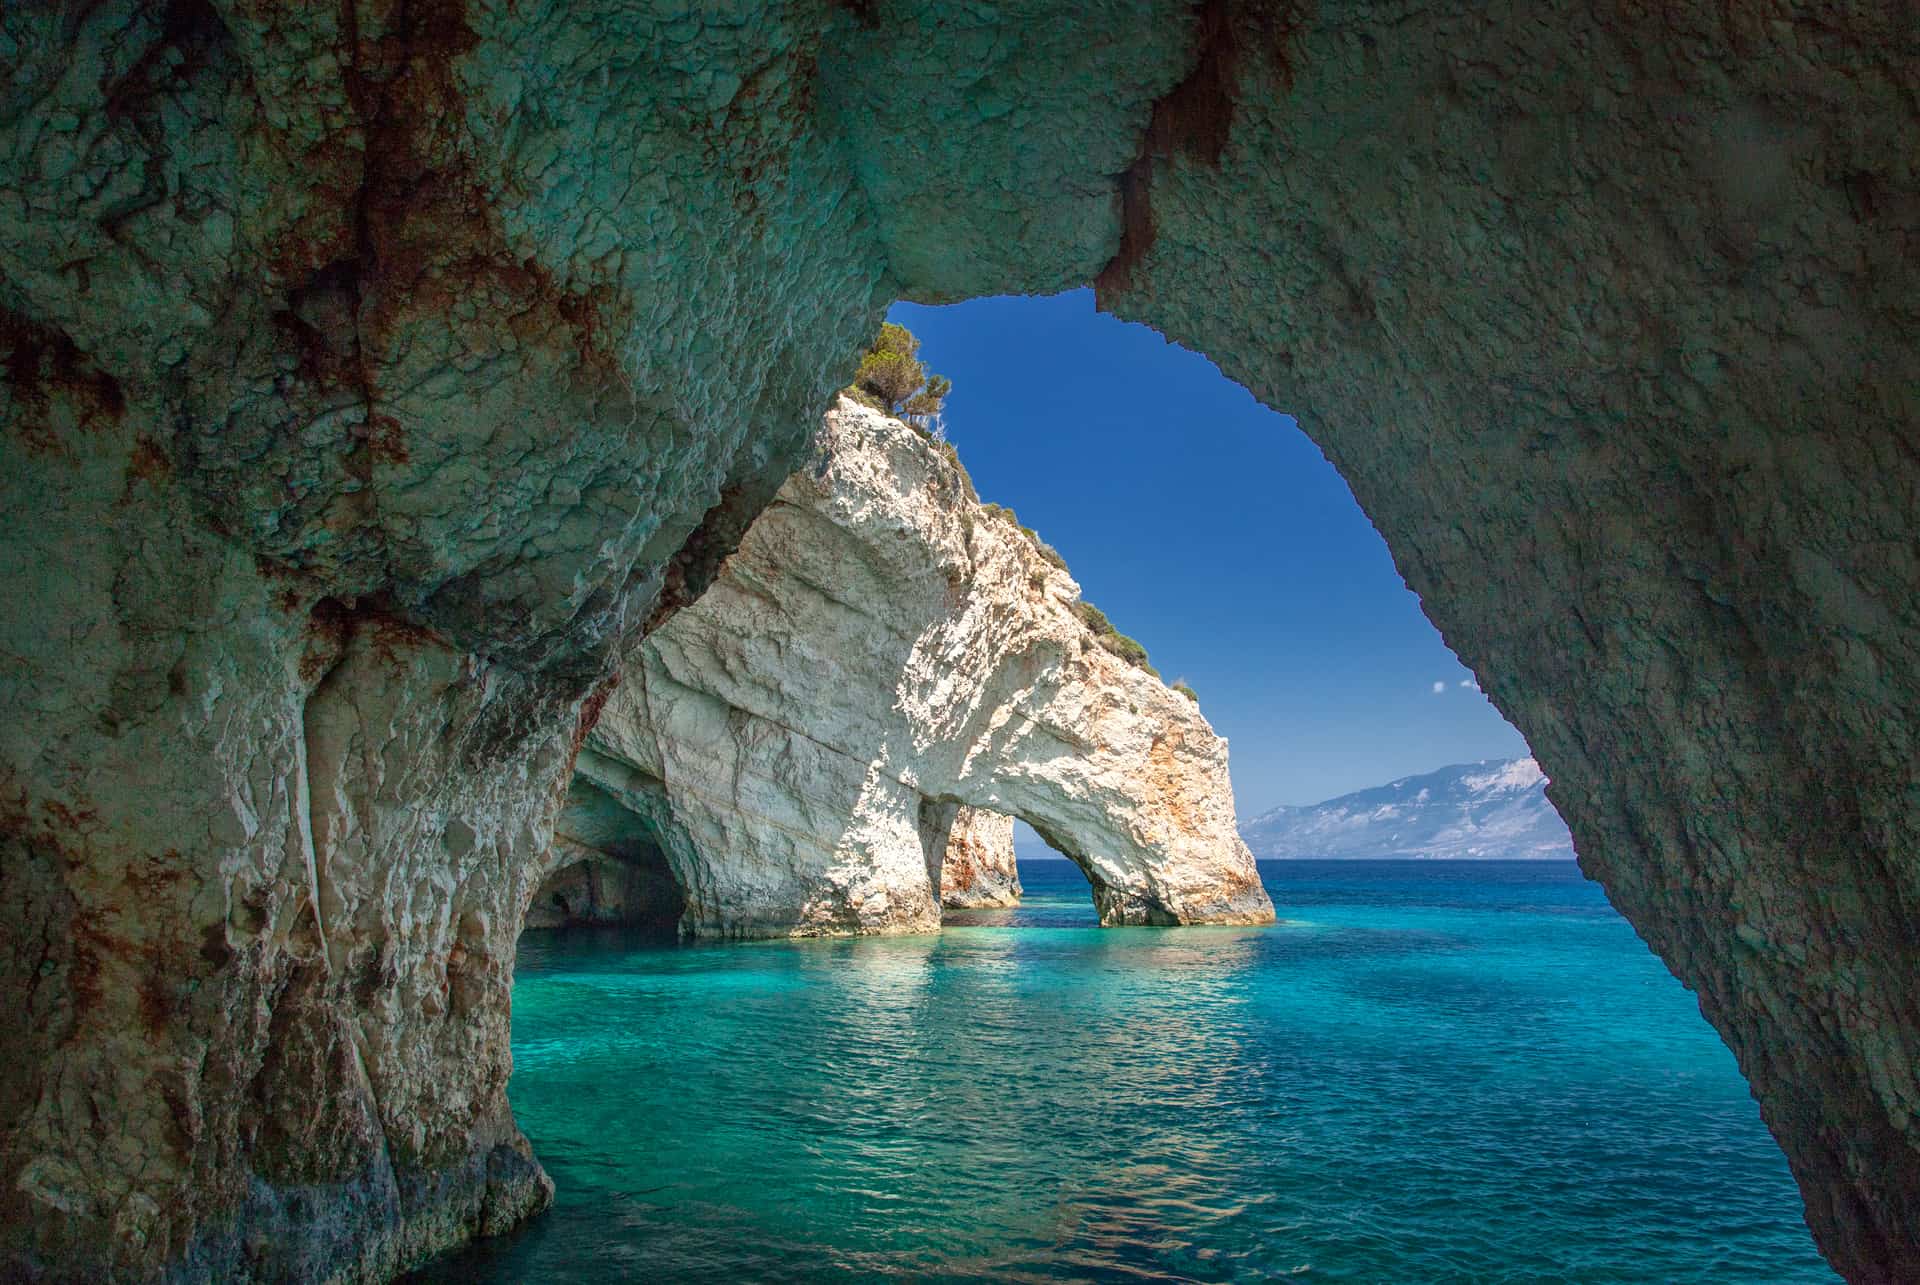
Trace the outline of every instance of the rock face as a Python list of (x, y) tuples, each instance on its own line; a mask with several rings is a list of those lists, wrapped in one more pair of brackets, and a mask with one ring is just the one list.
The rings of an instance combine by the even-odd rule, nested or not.
[(746, 6), (109, 0), (0, 10), (0, 496), (11, 519), (0, 537), (0, 1009), (11, 1015), (0, 1087), (0, 1253), (72, 1274), (274, 1276), (320, 1260), (370, 1275), (539, 1203), (500, 1095), (514, 922), (546, 863), (577, 737), (629, 635), (695, 594), (801, 453), (803, 436), (887, 302), (1098, 283), (1102, 305), (1204, 351), (1267, 403), (1294, 412), (1342, 471), (1452, 647), (1533, 745), (1589, 871), (1683, 980), (1735, 1051), (1800, 1181), (1821, 1248), (1854, 1281), (1920, 1280), (1920, 1016), (1914, 748), (1920, 721), (1920, 484), (1919, 28), (1908, 6), (1670, 4), (1338, 7), (1244, 0), (1099, 6), (790, 3)]
[[(612, 653), (654, 613), (690, 596), (780, 481), (884, 298), (864, 198), (812, 105), (823, 14), (772, 15), (725, 28), (446, 4), (279, 6), (117, 1), (86, 10), (6, 5), (0, 26), (0, 495), (10, 516), (0, 542), (0, 1006), (8, 1015), (0, 1083), (0, 1276), (374, 1279), (543, 1207), (549, 1188), (507, 1109), (508, 994), (521, 913), (543, 873), (579, 734)], [(727, 71), (687, 63), (688, 34)]]
[[(882, 414), (844, 400), (822, 422), (810, 461), (784, 485), (702, 598), (674, 615), (636, 650), (587, 739), (560, 831), (659, 852), (685, 896), (681, 930), (697, 937), (935, 930), (949, 878), (961, 904), (1000, 904), (1019, 887), (1012, 859), (1012, 815), (1024, 816), (1087, 872), (1104, 923), (1270, 923), (1274, 912), (1236, 829), (1225, 747), (1191, 702), (1100, 646), (1074, 609), (1080, 589), (1014, 522), (979, 504), (964, 473), (942, 448)], [(577, 821), (612, 800), (618, 820)]]
[(1019, 905), (1022, 892), (1013, 843), (1014, 818), (976, 808), (960, 807), (950, 828), (945, 856), (941, 869), (940, 898), (944, 910), (998, 908)]
[(1454, 765), (1341, 796), (1308, 807), (1277, 807), (1243, 822), (1240, 832), (1257, 859), (1368, 858), (1454, 859), (1573, 859), (1571, 836), (1546, 795), (1547, 782), (1534, 759), (1524, 758)]

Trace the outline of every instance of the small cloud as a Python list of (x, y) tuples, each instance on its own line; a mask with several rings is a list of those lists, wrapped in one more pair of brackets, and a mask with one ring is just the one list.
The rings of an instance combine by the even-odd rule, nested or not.
[(1447, 688), (1447, 684), (1443, 681), (1435, 681), (1432, 685), (1432, 690), (1434, 694), (1444, 694)]
[(1459, 681), (1458, 686), (1464, 689), (1469, 689), (1477, 692), (1481, 690), (1480, 686), (1476, 679), (1468, 678)]

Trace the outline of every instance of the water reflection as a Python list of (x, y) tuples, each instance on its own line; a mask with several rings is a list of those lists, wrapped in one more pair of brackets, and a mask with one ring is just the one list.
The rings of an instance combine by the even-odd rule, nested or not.
[(592, 938), (525, 942), (516, 994), (516, 1110), (560, 1185), (560, 1206), (525, 1235), (436, 1267), (437, 1280), (1155, 1279), (1540, 1280), (1746, 1279), (1832, 1281), (1810, 1250), (1790, 1182), (1729, 1059), (1684, 994), (1587, 886), (1536, 875), (1391, 879), (1337, 870), (1322, 884), (1271, 885), (1277, 902), (1312, 919), (1267, 929), (1098, 929), (1077, 871), (1029, 871), (1025, 906), (953, 917), (941, 936), (632, 950)]

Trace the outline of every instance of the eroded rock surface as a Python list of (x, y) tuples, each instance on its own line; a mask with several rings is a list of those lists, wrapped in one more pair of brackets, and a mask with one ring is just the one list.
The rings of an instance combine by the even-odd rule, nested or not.
[(1087, 871), (1104, 923), (1270, 923), (1274, 912), (1236, 829), (1226, 749), (1191, 702), (1101, 647), (1074, 610), (1080, 589), (1013, 521), (978, 503), (963, 472), (939, 446), (897, 421), (844, 399), (823, 420), (811, 460), (784, 485), (702, 598), (675, 615), (638, 647), (584, 746), (568, 819), (608, 798), (626, 805), (625, 836), (659, 846), (686, 893), (683, 930), (698, 936), (928, 931), (938, 927), (945, 871), (954, 870), (962, 901), (1018, 890), (1011, 864), (1011, 815), (1024, 817)]
[(1014, 818), (982, 809), (960, 807), (950, 827), (947, 848), (941, 870), (940, 893), (942, 909), (976, 909), (1009, 907), (1019, 904), (1022, 893), (1013, 839)]
[(1168, 132), (1133, 194), (1129, 234), (1102, 291), (1102, 305), (1203, 351), (1269, 405), (1291, 409), (1347, 480), (1448, 643), (1532, 746), (1587, 871), (1688, 987), (1736, 1055), (1806, 1195), (1808, 1224), (1833, 1264), (1856, 1282), (1920, 1281), (1920, 796), (1913, 787), (1920, 700), (1920, 27), (1908, 7), (1662, 5), (1236, 9), (1214, 51), (1234, 109)]
[(1532, 743), (1588, 869), (1683, 980), (1735, 1051), (1801, 1183), (1820, 1246), (1856, 1282), (1920, 1280), (1920, 1018), (1914, 738), (1920, 723), (1920, 352), (1920, 27), (1907, 6), (1253, 4), (995, 5), (254, 4), (115, 0), (0, 10), (0, 481), (6, 508), (0, 618), (0, 1006), (10, 1015), (0, 1087), (0, 1233), (11, 1262), (135, 1278), (194, 1263), (227, 1277), (282, 1275), (320, 1253), (367, 1275), (528, 1208), (504, 1114), (504, 990), (516, 893), (536, 882), (590, 695), (633, 630), (694, 593), (798, 458), (803, 436), (887, 300), (1054, 288), (1098, 277), (1103, 304), (1196, 347), (1308, 430), (1341, 469), (1449, 642)]

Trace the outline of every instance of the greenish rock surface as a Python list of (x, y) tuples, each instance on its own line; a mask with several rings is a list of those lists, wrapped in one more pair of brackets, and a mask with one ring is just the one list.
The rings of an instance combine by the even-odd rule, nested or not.
[(0, 565), (0, 998), (10, 1056), (0, 1071), (0, 1248), (11, 1266), (73, 1278), (379, 1276), (539, 1208), (546, 1185), (506, 1111), (506, 992), (517, 929), (620, 647), (697, 594), (781, 481), (886, 302), (1099, 282), (1103, 305), (1205, 352), (1267, 403), (1294, 413), (1340, 468), (1449, 643), (1531, 742), (1587, 869), (1687, 985), (1735, 1052), (1801, 1184), (1821, 1248), (1855, 1282), (1920, 1279), (1915, 728), (1920, 725), (1918, 24), (1907, 7), (1203, 4), (664, 4), (109, 0), (92, 6), (10, 5), (0, 17), (0, 500), (9, 516)]

